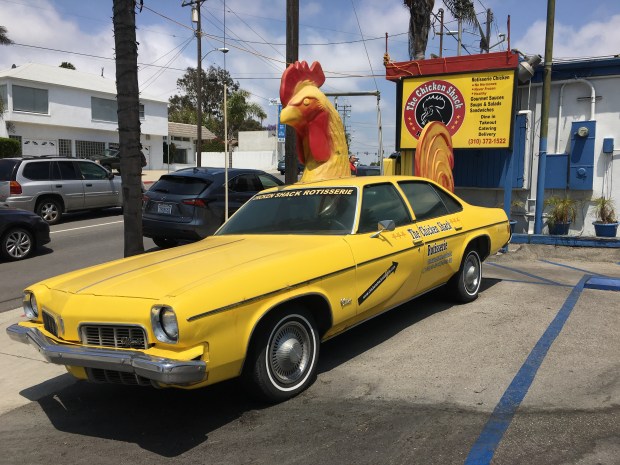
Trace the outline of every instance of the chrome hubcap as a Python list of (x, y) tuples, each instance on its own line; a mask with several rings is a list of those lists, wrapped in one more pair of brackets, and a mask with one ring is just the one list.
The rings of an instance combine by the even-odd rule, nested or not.
[(480, 268), (479, 261), (477, 260), (475, 255), (471, 254), (467, 258), (464, 267), (464, 284), (466, 291), (470, 294), (475, 294), (480, 284)]
[(42, 217), (46, 222), (53, 221), (58, 217), (58, 210), (54, 204), (44, 204), (41, 209), (41, 215)]
[(271, 372), (278, 382), (285, 384), (293, 384), (303, 377), (310, 361), (311, 353), (311, 338), (306, 327), (297, 322), (291, 321), (278, 328), (273, 335), (268, 348), (269, 362), (269, 367)]
[(22, 258), (28, 254), (30, 250), (32, 245), (29, 236), (25, 233), (21, 231), (17, 231), (10, 234), (7, 239), (6, 246), (7, 253), (14, 258)]

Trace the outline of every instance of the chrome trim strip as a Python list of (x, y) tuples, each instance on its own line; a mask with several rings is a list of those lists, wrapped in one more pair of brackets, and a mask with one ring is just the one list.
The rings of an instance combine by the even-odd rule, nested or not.
[(47, 337), (37, 328), (20, 326), (19, 324), (13, 324), (7, 328), (7, 333), (11, 339), (34, 346), (45, 359), (52, 363), (127, 372), (164, 384), (190, 384), (203, 381), (206, 377), (207, 364), (203, 361), (192, 360), (184, 361), (151, 356), (139, 351), (129, 350), (119, 350), (103, 348), (95, 348), (82, 346), (62, 345)]

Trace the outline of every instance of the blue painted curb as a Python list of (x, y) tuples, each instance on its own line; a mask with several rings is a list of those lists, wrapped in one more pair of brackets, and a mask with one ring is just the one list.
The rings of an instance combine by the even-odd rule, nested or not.
[(613, 248), (620, 248), (620, 238), (578, 237), (580, 236), (559, 236), (536, 234), (531, 235), (527, 234), (513, 234), (510, 242), (513, 244), (531, 244), (582, 247)]
[(585, 283), (584, 287), (592, 289), (603, 290), (620, 291), (620, 279), (616, 278), (602, 277), (592, 277)]

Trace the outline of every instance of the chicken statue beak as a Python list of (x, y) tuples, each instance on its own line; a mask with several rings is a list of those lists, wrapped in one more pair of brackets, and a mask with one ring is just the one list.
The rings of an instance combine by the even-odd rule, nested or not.
[(282, 109), (280, 115), (280, 123), (294, 126), (296, 122), (300, 121), (302, 118), (302, 114), (298, 107), (289, 105)]

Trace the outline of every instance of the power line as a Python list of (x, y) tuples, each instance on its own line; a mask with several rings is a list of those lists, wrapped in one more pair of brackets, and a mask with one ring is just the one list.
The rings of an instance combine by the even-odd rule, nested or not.
[[(363, 41), (364, 47), (373, 77), (373, 78), (375, 85), (376, 90), (378, 91), (378, 85), (376, 80), (374, 77), (374, 71), (366, 45), (365, 41)], [(361, 27), (355, 6), (354, 1), (355, 0), (351, 0), (352, 7), (353, 9), (360, 33), (361, 37), (362, 35), (362, 41), (364, 38), (363, 33)]]

